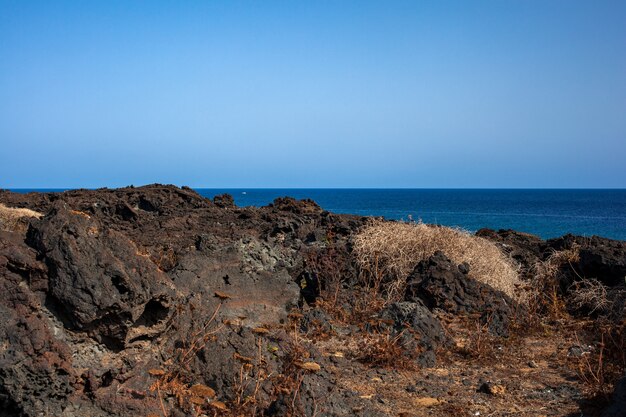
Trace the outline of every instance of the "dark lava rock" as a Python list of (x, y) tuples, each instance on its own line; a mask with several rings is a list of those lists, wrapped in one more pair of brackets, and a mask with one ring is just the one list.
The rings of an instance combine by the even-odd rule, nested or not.
[(313, 308), (305, 312), (300, 322), (300, 328), (302, 332), (306, 334), (311, 332), (315, 332), (320, 333), (329, 334), (333, 332), (333, 328), (331, 320), (329, 316), (323, 311), (317, 308)]
[(27, 207), (40, 212), (47, 212), (55, 201), (63, 200), (72, 208), (92, 214), (102, 213), (113, 217), (121, 208), (120, 204), (125, 204), (135, 212), (139, 212), (163, 214), (183, 209), (188, 210), (212, 206), (211, 202), (189, 188), (180, 188), (170, 185), (155, 184), (141, 187), (127, 187), (115, 189), (106, 189), (90, 190), (80, 189), (67, 191), (60, 193), (15, 193), (0, 189), (0, 200), (12, 207)]
[[(27, 220), (28, 233), (0, 233), (0, 416), (134, 416), (164, 413), (157, 393), (150, 390), (157, 378), (149, 371), (171, 372), (182, 377), (185, 384), (204, 384), (216, 390), (216, 399), (233, 406), (236, 397), (258, 396), (257, 415), (380, 415), (371, 399), (359, 398), (359, 393), (339, 384), (336, 371), (356, 375), (357, 367), (322, 354), (315, 347), (315, 336), (311, 341), (293, 336), (289, 313), (307, 297), (312, 305), (318, 296), (342, 289), (341, 306), (347, 312), (354, 307), (349, 299), (361, 296), (356, 265), (350, 246), (350, 238), (368, 220), (363, 217), (327, 213), (311, 200), (277, 199), (267, 208), (236, 208), (227, 195), (210, 201), (190, 189), (158, 184), (143, 187), (22, 194), (0, 190), (0, 201), (8, 206), (29, 208), (45, 214), (44, 218)], [(469, 278), (469, 266), (453, 264), (440, 253), (417, 266), (411, 275), (405, 301), (390, 305), (375, 319), (391, 333), (403, 335), (403, 344), (419, 353), (418, 362), (424, 366), (435, 364), (434, 349), (448, 342), (432, 310), (438, 308), (458, 314), (480, 313), (496, 334), (503, 334), (514, 305), (505, 295)], [(622, 246), (618, 243), (580, 241), (582, 269), (610, 277), (622, 272)], [(488, 238), (500, 240), (521, 263), (545, 255), (555, 249), (521, 234), (500, 231)], [(321, 309), (322, 305), (308, 309), (299, 324), (307, 331), (357, 338), (363, 327), (335, 325)], [(176, 403), (173, 392), (163, 393), (163, 406), (171, 417), (188, 415), (189, 408)], [(304, 357), (321, 365), (319, 371), (306, 372), (295, 363)], [(388, 370), (384, 380), (393, 379), (394, 370)], [(529, 256), (514, 254), (525, 249)], [(212, 414), (207, 405), (201, 412)], [(294, 389), (298, 396), (294, 409)]]
[(280, 211), (284, 211), (291, 212), (297, 214), (318, 214), (322, 212), (322, 210), (319, 205), (310, 199), (297, 200), (293, 198), (289, 197), (279, 197), (274, 200), (269, 206), (277, 209)]
[(579, 275), (586, 278), (596, 278), (604, 284), (611, 287), (619, 285), (623, 285), (626, 275), (626, 242), (598, 237), (594, 236), (589, 238), (571, 235), (566, 235), (559, 238), (548, 240), (547, 243), (552, 250), (559, 250), (570, 249), (575, 246), (579, 246), (579, 262), (573, 266)]
[(573, 280), (580, 277), (589, 278), (596, 278), (608, 286), (614, 286), (623, 284), (626, 273), (626, 242), (604, 238), (596, 236), (588, 237), (577, 236), (569, 234), (545, 241), (536, 236), (511, 230), (502, 230), (496, 231), (489, 229), (480, 229), (476, 235), (493, 241), (506, 253), (519, 262), (525, 272), (532, 272), (532, 267), (536, 262), (547, 260), (554, 252), (578, 248), (580, 260), (570, 266), (575, 269), (564, 276), (567, 281), (564, 285), (569, 286)]
[[(290, 309), (298, 305), (302, 296), (299, 278), (306, 280), (304, 250), (327, 253), (326, 262), (316, 264), (322, 269), (309, 269), (309, 287), (318, 287), (314, 273), (319, 275), (324, 286), (331, 275), (355, 275), (347, 244), (349, 232), (356, 229), (361, 218), (325, 214), (314, 202), (279, 198), (272, 207), (223, 209), (231, 204), (226, 196), (211, 202), (188, 188), (154, 185), (119, 189), (77, 190), (60, 193), (22, 194), (0, 191), (0, 201), (12, 207), (28, 207), (46, 214), (40, 220), (30, 220), (28, 234), (0, 233), (0, 339), (5, 343), (0, 350), (0, 415), (131, 416), (161, 413), (161, 405), (155, 393), (148, 389), (155, 381), (149, 369), (175, 369), (183, 353), (190, 351), (183, 365), (185, 382), (205, 384), (216, 390), (218, 399), (227, 403), (241, 394), (239, 384), (244, 358), (259, 360), (269, 375), (290, 375), (302, 381), (298, 396), (302, 414), (352, 415), (355, 408), (368, 416), (366, 402), (356, 393), (338, 389), (333, 375), (328, 371), (330, 360), (306, 348), (312, 359), (323, 366), (320, 372), (303, 374), (286, 355), (293, 336), (284, 331)], [(258, 395), (259, 404), (281, 404), (274, 380), (266, 378), (256, 390), (254, 382), (247, 385), (243, 396)], [(322, 332), (332, 331), (329, 320), (311, 313), (304, 324), (318, 327)], [(165, 406), (169, 415), (185, 415), (188, 410), (166, 399)], [(309, 234), (329, 239), (304, 243)], [(256, 366), (249, 370), (251, 381), (260, 375)], [(286, 395), (287, 407), (292, 407), (292, 395)], [(259, 414), (268, 415), (270, 411), (258, 409)], [(325, 397), (323, 407), (317, 401)]]
[(226, 194), (216, 195), (213, 199), (213, 201), (216, 206), (223, 208), (229, 208), (235, 207), (235, 203), (233, 198), (232, 195), (225, 193)]
[(296, 281), (300, 283), (301, 290), (301, 294), (304, 300), (309, 304), (313, 305), (320, 294), (320, 284), (317, 273), (309, 269), (305, 268)]
[(37, 411), (46, 409), (49, 415), (60, 415), (63, 408), (63, 404), (73, 392), (76, 379), (72, 367), (72, 358), (69, 349), (55, 338), (54, 331), (48, 327), (46, 318), (39, 314), (41, 303), (40, 297), (26, 286), (29, 281), (42, 290), (46, 288), (39, 283), (46, 270), (45, 266), (36, 260), (36, 252), (21, 242), (17, 235), (0, 231), (0, 316), (0, 339), (3, 345), (0, 349), (0, 416), (36, 415)]
[(422, 300), (425, 306), (431, 309), (438, 308), (450, 313), (461, 314), (470, 314), (479, 313), (483, 323), (488, 323), (490, 332), (497, 335), (504, 336), (508, 335), (508, 329), (511, 321), (516, 313), (521, 313), (521, 307), (505, 294), (468, 276), (469, 266), (465, 265), (460, 266), (455, 264), (442, 253), (438, 251), (427, 260), (421, 261), (408, 276), (405, 300)]
[(494, 242), (505, 253), (518, 262), (524, 272), (529, 273), (535, 264), (543, 258), (545, 250), (546, 244), (542, 239), (534, 235), (507, 229), (502, 229), (495, 231), (491, 229), (484, 228), (477, 231), (476, 235)]
[(423, 303), (420, 299), (416, 299), (415, 302), (400, 302), (392, 303), (380, 313), (380, 318), (384, 321), (391, 323), (395, 334), (402, 334), (402, 346), (419, 352), (417, 359), (417, 363), (422, 367), (430, 367), (435, 366), (436, 362), (435, 351), (441, 345), (449, 342), (444, 330), (439, 321)]
[(610, 405), (603, 411), (602, 417), (622, 417), (626, 416), (626, 375), (615, 385), (613, 396)]
[(138, 247), (124, 235), (106, 228), (101, 223), (85, 213), (71, 210), (62, 202), (58, 202), (44, 218), (32, 224), (28, 234), (28, 243), (40, 251), (49, 269), (48, 292), (48, 301), (54, 305), (72, 327), (87, 332), (110, 349), (122, 350), (128, 336), (135, 337), (156, 334), (154, 327), (164, 322), (170, 313), (170, 300), (173, 294), (173, 283), (148, 257), (138, 256)]

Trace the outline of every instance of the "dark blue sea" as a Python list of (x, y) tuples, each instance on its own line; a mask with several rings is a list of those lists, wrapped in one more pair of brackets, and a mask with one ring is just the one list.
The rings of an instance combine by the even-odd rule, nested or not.
[[(563, 190), (446, 189), (196, 189), (201, 195), (211, 198), (215, 195), (225, 193), (232, 194), (238, 206), (262, 206), (270, 203), (278, 196), (291, 196), (299, 199), (310, 198), (316, 201), (321, 207), (332, 212), (364, 215), (383, 216), (389, 219), (411, 219), (450, 226), (458, 226), (473, 232), (483, 227), (513, 229), (538, 235), (544, 238), (556, 237), (569, 233), (587, 236), (597, 235), (626, 241), (626, 190)], [(14, 190), (19, 191), (36, 191), (32, 190)]]
[(311, 198), (326, 210), (338, 213), (381, 216), (391, 219), (412, 219), (449, 226), (458, 226), (473, 232), (484, 227), (496, 229), (513, 229), (538, 235), (544, 238), (556, 237), (569, 233), (587, 236), (597, 235), (626, 241), (626, 190), (546, 190), (410, 189), (196, 189), (201, 195), (209, 197), (226, 192), (232, 194), (238, 206), (260, 206), (269, 204), (274, 198), (287, 195), (297, 198)]

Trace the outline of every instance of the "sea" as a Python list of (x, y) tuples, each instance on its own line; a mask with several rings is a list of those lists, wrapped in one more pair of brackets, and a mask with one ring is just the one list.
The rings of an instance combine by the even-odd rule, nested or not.
[[(197, 188), (196, 192), (208, 198), (225, 193), (231, 194), (238, 206), (265, 206), (278, 197), (289, 196), (299, 199), (309, 198), (317, 202), (323, 209), (337, 213), (345, 213), (366, 216), (381, 216), (388, 219), (422, 221), (428, 223), (459, 227), (472, 232), (485, 227), (495, 229), (512, 229), (537, 235), (545, 239), (561, 236), (568, 233), (586, 236), (596, 235), (626, 241), (626, 189), (283, 189), (217, 189)], [(40, 189), (13, 190), (16, 191), (52, 191)]]
[(561, 236), (568, 233), (586, 236), (596, 235), (626, 241), (626, 190), (541, 189), (524, 190), (520, 189), (196, 189), (201, 195), (210, 198), (218, 194), (230, 193), (238, 206), (262, 206), (271, 203), (276, 197), (289, 196), (299, 199), (309, 198), (317, 202), (323, 209), (337, 213), (346, 213), (367, 216), (381, 216), (388, 219), (421, 221), (428, 223), (458, 227), (474, 232), (481, 228), (512, 229), (537, 235), (545, 239)]

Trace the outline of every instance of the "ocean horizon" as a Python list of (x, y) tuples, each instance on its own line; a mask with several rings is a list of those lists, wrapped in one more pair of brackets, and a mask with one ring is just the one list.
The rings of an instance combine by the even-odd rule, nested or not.
[[(317, 202), (323, 209), (336, 213), (383, 217), (396, 220), (411, 220), (462, 228), (474, 232), (482, 228), (501, 229), (511, 229), (540, 236), (545, 239), (557, 237), (569, 233), (585, 236), (595, 235), (626, 241), (626, 189), (410, 189), (406, 188), (390, 189), (358, 188), (193, 188), (201, 195), (208, 198), (225, 193), (231, 194), (238, 206), (265, 206), (278, 197), (290, 196), (298, 199), (309, 198)], [(61, 192), (69, 189), (10, 189), (16, 192)]]

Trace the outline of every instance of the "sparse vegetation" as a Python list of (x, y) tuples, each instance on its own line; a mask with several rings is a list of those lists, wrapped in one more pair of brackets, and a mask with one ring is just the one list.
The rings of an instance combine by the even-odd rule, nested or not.
[[(24, 407), (24, 415), (41, 414), (40, 399), (57, 408), (47, 414), (60, 414), (73, 398), (103, 414), (173, 417), (179, 415), (225, 417), (280, 415), (295, 417), (370, 413), (391, 416), (596, 414), (612, 395), (613, 385), (626, 369), (623, 263), (624, 243), (576, 236), (545, 240), (513, 231), (484, 231), (479, 239), (465, 231), (416, 223), (385, 222), (358, 217), (302, 212), (294, 203), (280, 211), (273, 207), (249, 209), (222, 208), (195, 200), (165, 205), (167, 217), (141, 212), (140, 221), (123, 220), (114, 208), (136, 205), (136, 190), (86, 191), (59, 195), (67, 204), (67, 210), (54, 210), (40, 201), (30, 205), (50, 214), (38, 221), (22, 217), (19, 224), (33, 228), (28, 237), (4, 233), (0, 248), (3, 289), (11, 296), (0, 303), (10, 316), (0, 331), (17, 336), (8, 339), (5, 348), (23, 353), (9, 365), (25, 368), (1, 387), (1, 406)], [(54, 341), (47, 316), (56, 312), (32, 303), (40, 290), (54, 295), (75, 289), (70, 280), (59, 281), (75, 268), (95, 286), (102, 282), (129, 301), (118, 314), (98, 315), (108, 325), (92, 335), (77, 331)], [(95, 349), (99, 341), (86, 338), (107, 336), (128, 323), (133, 318), (133, 333), (119, 338), (121, 351)], [(169, 201), (170, 195), (160, 188), (144, 192), (146, 201)], [(67, 312), (81, 314), (108, 301), (101, 297)], [(93, 270), (93, 264), (114, 257), (113, 274)], [(127, 274), (129, 291), (118, 285), (118, 275), (134, 268), (145, 271), (142, 275)], [(40, 360), (50, 358), (57, 373), (38, 374)], [(42, 340), (51, 351), (30, 356), (32, 343)], [(27, 383), (43, 394), (30, 403)], [(488, 286), (504, 290), (523, 302), (514, 302)], [(100, 209), (86, 212), (73, 209), (88, 207), (95, 199)], [(260, 247), (241, 247), (241, 242), (258, 239)], [(250, 256), (257, 254), (258, 269), (248, 268)], [(81, 380), (75, 391), (57, 389)], [(131, 242), (124, 254), (112, 245)], [(80, 367), (68, 366), (74, 351)], [(77, 244), (94, 250), (70, 252)], [(65, 398), (55, 398), (58, 392), (68, 392)], [(11, 205), (26, 206), (13, 198)], [(425, 268), (414, 268), (423, 259)]]
[(589, 314), (597, 314), (598, 316), (608, 318), (614, 321), (618, 321), (626, 316), (626, 286), (610, 288), (606, 286), (598, 280), (593, 278), (589, 278), (576, 283), (570, 288), (568, 300), (575, 308), (588, 310)]
[(42, 214), (33, 210), (25, 208), (10, 208), (0, 203), (0, 230), (9, 231), (21, 231), (25, 229), (26, 225), (24, 221), (25, 218), (40, 218)]
[(156, 378), (149, 390), (156, 393), (164, 417), (168, 417), (170, 413), (164, 399), (165, 395), (175, 398), (177, 407), (198, 416), (202, 410), (208, 407), (226, 412), (226, 408), (222, 409), (223, 403), (215, 399), (215, 391), (204, 384), (194, 382), (189, 373), (190, 364), (195, 359), (197, 354), (206, 346), (209, 341), (214, 340), (215, 336), (224, 326), (216, 324), (216, 318), (221, 306), (220, 303), (211, 317), (198, 329), (193, 329), (186, 344), (175, 351), (173, 358), (168, 358), (165, 362), (163, 368), (156, 368), (148, 371), (151, 376)]
[(396, 299), (403, 291), (406, 277), (419, 261), (427, 259), (436, 251), (443, 251), (450, 259), (459, 264), (466, 262), (470, 265), (470, 276), (503, 292), (513, 298), (520, 298), (517, 289), (520, 283), (516, 265), (493, 243), (483, 238), (472, 235), (464, 230), (420, 223), (394, 222), (374, 220), (359, 232), (354, 239), (354, 251), (358, 262), (362, 270), (362, 278), (368, 286), (380, 291), (384, 283), (387, 299)]
[(605, 401), (609, 399), (613, 389), (613, 383), (623, 376), (626, 365), (626, 340), (625, 336), (626, 322), (617, 322), (602, 320), (586, 324), (580, 335), (575, 333), (576, 346), (582, 346), (586, 348), (582, 354), (569, 357), (569, 365), (576, 373), (579, 379), (584, 383), (590, 397), (596, 396)]
[(562, 317), (567, 313), (565, 300), (561, 285), (562, 274), (566, 271), (575, 272), (572, 265), (579, 260), (579, 250), (578, 246), (573, 246), (572, 248), (554, 252), (543, 261), (538, 261), (532, 268), (531, 277), (526, 287), (527, 300), (530, 311), (529, 319), (536, 325), (540, 324), (543, 317), (548, 317), (552, 319), (557, 319)]
[[(541, 328), (554, 334), (574, 334), (574, 348), (582, 350), (579, 354), (568, 354), (567, 360), (570, 367), (584, 384), (589, 398), (596, 398), (602, 402), (609, 398), (613, 388), (613, 382), (621, 376), (626, 368), (626, 341), (625, 337), (626, 291), (622, 286), (610, 288), (597, 279), (580, 276), (574, 266), (580, 261), (580, 246), (574, 245), (570, 248), (554, 252), (544, 260), (536, 263), (532, 269), (531, 279), (528, 286), (528, 302), (531, 312), (530, 317), (536, 328)], [(587, 317), (593, 316), (595, 320), (569, 322), (580, 311)], [(576, 281), (568, 288), (563, 286), (568, 280), (568, 275)]]
[(388, 331), (367, 334), (361, 340), (358, 345), (358, 349), (354, 352), (355, 359), (371, 367), (388, 367), (396, 369), (415, 369), (417, 366), (415, 360), (419, 352), (403, 345), (403, 332), (395, 334)]
[(467, 318), (470, 321), (467, 324), (468, 332), (466, 345), (459, 349), (460, 352), (470, 358), (473, 358), (479, 360), (494, 360), (496, 356), (496, 350), (498, 339), (499, 338), (489, 333), (488, 327), (492, 319), (491, 315), (486, 322), (482, 322), (479, 317)]

